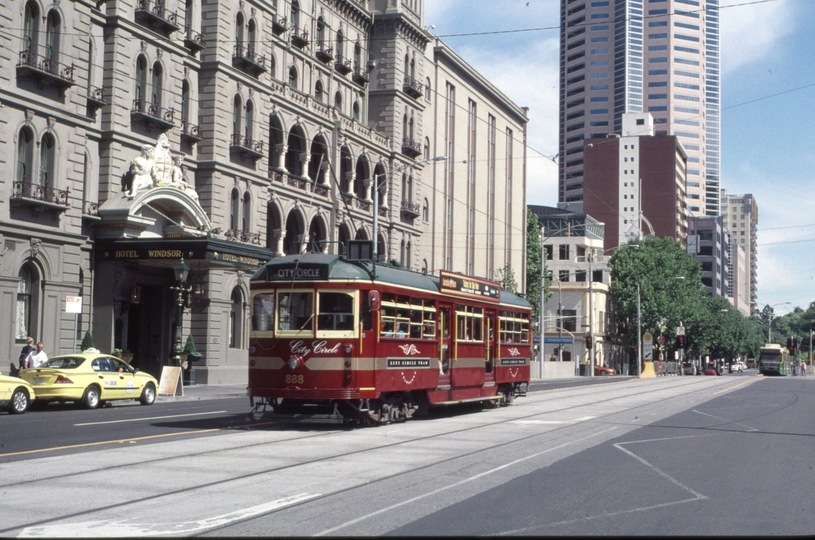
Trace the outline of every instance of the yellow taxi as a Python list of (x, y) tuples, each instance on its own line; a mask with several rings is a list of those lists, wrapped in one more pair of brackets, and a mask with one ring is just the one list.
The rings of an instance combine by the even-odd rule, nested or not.
[(34, 390), (30, 384), (21, 378), (0, 375), (0, 410), (4, 409), (13, 414), (19, 414), (24, 413), (35, 396)]
[(135, 369), (120, 359), (106, 353), (86, 353), (55, 356), (37, 367), (21, 370), (19, 376), (33, 386), (35, 394), (34, 407), (41, 407), (52, 401), (64, 402), (68, 401), (81, 402), (85, 408), (93, 409), (105, 404), (108, 400), (139, 400), (142, 405), (151, 405), (155, 401), (158, 382), (153, 376)]

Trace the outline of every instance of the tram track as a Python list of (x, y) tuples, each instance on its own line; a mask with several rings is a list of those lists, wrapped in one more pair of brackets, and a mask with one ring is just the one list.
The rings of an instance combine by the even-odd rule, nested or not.
[[(304, 461), (266, 468), (210, 482), (204, 482), (159, 493), (77, 511), (0, 529), (0, 536), (16, 531), (103, 512), (125, 509), (139, 503), (153, 502), (157, 499), (191, 495), (198, 491), (214, 488), (224, 488), (234, 483), (275, 473), (330, 462), (339, 458), (369, 453), (374, 454), (390, 448), (416, 444), (453, 435), (493, 428), (508, 423), (560, 414), (586, 407), (664, 391), (666, 387), (662, 386), (646, 390), (640, 388), (604, 399), (554, 409), (460, 428), (364, 448), (358, 450), (332, 453)], [(555, 437), (563, 430), (574, 428), (574, 423), (550, 428), (544, 432), (537, 432), (481, 447), (468, 452), (461, 453), (384, 476), (365, 482), (338, 489), (283, 508), (287, 509), (344, 494), (403, 476), (417, 473), (442, 465), (541, 437)], [(201, 452), (197, 456), (227, 456), (252, 448), (278, 444), (329, 438), (348, 430), (332, 430), (299, 437), (288, 437), (280, 440), (256, 442)], [(73, 478), (93, 475), (114, 470), (125, 471), (164, 461), (167, 457), (163, 457), (88, 469), (74, 473)], [(0, 483), (3, 489), (23, 485), (36, 489), (38, 483), (46, 483), (62, 476), (56, 475), (33, 479), (29, 478), (24, 482)], [(573, 389), (575, 398), (584, 398), (609, 391), (594, 387)], [(656, 401), (630, 407), (628, 411), (634, 412), (643, 407), (653, 407), (678, 397), (671, 395)], [(608, 417), (619, 414), (620, 410), (615, 410), (595, 417), (590, 422), (601, 422)], [(705, 389), (709, 387), (705, 380), (686, 383), (686, 387)], [(565, 389), (537, 390), (535, 396), (551, 392), (554, 400)], [(261, 426), (249, 423), (244, 425), (231, 427), (223, 431), (234, 431)], [(281, 508), (229, 524), (256, 519), (283, 510)], [(283, 430), (292, 426), (286, 425), (274, 425), (273, 430)], [(210, 533), (223, 527), (207, 529)], [(383, 425), (376, 429), (388, 429)]]

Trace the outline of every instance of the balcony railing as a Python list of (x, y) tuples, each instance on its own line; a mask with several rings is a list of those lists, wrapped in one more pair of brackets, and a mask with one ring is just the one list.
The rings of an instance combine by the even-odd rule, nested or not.
[(180, 29), (177, 21), (178, 19), (177, 13), (169, 11), (164, 5), (164, 0), (139, 0), (135, 13), (135, 18), (137, 22), (153, 28), (161, 30), (167, 34), (171, 33)]
[(182, 137), (192, 143), (200, 142), (202, 139), (200, 132), (200, 126), (192, 124), (188, 121), (182, 120), (181, 125), (181, 133)]
[(402, 144), (402, 153), (411, 157), (416, 157), (422, 153), (421, 144), (420, 142), (409, 138), (404, 138)]
[(257, 53), (253, 48), (240, 44), (235, 46), (232, 60), (233, 66), (252, 72), (256, 76), (267, 71), (265, 56)]
[(316, 52), (315, 53), (316, 57), (321, 61), (325, 63), (328, 63), (334, 60), (334, 52), (332, 47), (327, 47), (324, 43), (320, 43)]
[(299, 48), (303, 48), (309, 44), (309, 33), (304, 29), (299, 28), (293, 25), (291, 28), (293, 32), (291, 36), (292, 43)]
[(105, 91), (104, 87), (91, 87), (88, 92), (87, 100), (89, 105), (95, 108), (101, 108), (109, 103), (105, 95)]
[(26, 203), (49, 208), (60, 211), (66, 211), (69, 207), (69, 190), (61, 190), (45, 185), (40, 185), (31, 183), (24, 179), (13, 182), (12, 200), (16, 203)]
[(401, 204), (401, 213), (404, 215), (415, 218), (421, 215), (421, 204), (407, 200), (403, 200)]
[(365, 67), (355, 64), (352, 77), (353, 81), (361, 85), (366, 85), (369, 81), (369, 71)]
[(189, 49), (195, 52), (202, 50), (206, 47), (203, 38), (202, 34), (196, 31), (189, 27), (187, 27), (185, 33), (184, 45)]
[(238, 229), (230, 229), (225, 232), (225, 236), (227, 240), (237, 241), (259, 245), (261, 236), (260, 233), (255, 233)]
[(29, 76), (34, 78), (42, 84), (52, 84), (62, 89), (70, 87), (75, 84), (74, 77), (74, 64), (69, 65), (61, 64), (54, 59), (36, 54), (33, 50), (27, 50), (20, 51), (17, 67), (18, 76)]
[(314, 182), (302, 177), (292, 175), (286, 172), (274, 169), (270, 169), (268, 175), (270, 179), (281, 183), (307, 191), (310, 191), (321, 196), (328, 196), (329, 190), (329, 186), (325, 184), (315, 184)]
[(256, 141), (250, 137), (239, 135), (241, 134), (233, 134), (231, 140), (230, 149), (237, 152), (243, 156), (256, 160), (263, 157), (263, 141)]
[(351, 60), (345, 58), (341, 55), (339, 53), (336, 57), (335, 64), (334, 63), (335, 70), (341, 74), (346, 75), (352, 71), (352, 64)]
[(414, 98), (420, 98), (423, 94), (423, 88), (421, 82), (411, 77), (406, 76), (404, 80), (403, 87), (404, 92)]
[(133, 106), (131, 110), (131, 118), (142, 121), (150, 125), (156, 125), (165, 130), (174, 127), (174, 109), (170, 108), (166, 108), (159, 105), (152, 104), (143, 99), (137, 99), (133, 101)]
[(277, 15), (273, 15), (272, 24), (272, 29), (274, 34), (278, 36), (284, 33), (288, 30), (287, 19), (286, 17), (278, 17)]

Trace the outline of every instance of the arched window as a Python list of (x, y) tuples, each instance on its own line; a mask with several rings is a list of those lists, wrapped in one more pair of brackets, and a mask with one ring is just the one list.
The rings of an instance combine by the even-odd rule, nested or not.
[(241, 131), (241, 117), (242, 105), (240, 96), (236, 95), (233, 100), (233, 137), (240, 137)]
[(337, 91), (335, 95), (334, 105), (338, 112), (342, 113), (342, 96), (341, 92)]
[(28, 2), (25, 7), (24, 20), (24, 44), (25, 50), (35, 52), (37, 47), (37, 38), (39, 11), (35, 2)]
[(40, 167), (39, 184), (43, 187), (54, 187), (55, 148), (55, 140), (52, 134), (45, 134), (42, 139), (40, 148), (41, 152), (40, 159)]
[(406, 55), (404, 61), (403, 74), (406, 80), (410, 75), (410, 62), (409, 55)]
[(289, 69), (289, 86), (297, 90), (298, 75), (296, 67), (293, 64)]
[(403, 139), (409, 139), (408, 124), (408, 118), (407, 114), (404, 114), (403, 117), (403, 125), (402, 123), (403, 129)]
[(412, 254), (411, 253), (412, 249), (411, 246), (411, 242), (408, 241), (406, 245), (405, 252), (405, 260), (403, 264), (403, 265), (406, 269), (410, 269), (411, 267), (411, 258)]
[(240, 204), (240, 197), (237, 187), (231, 191), (230, 218), (230, 229), (235, 231), (238, 227), (239, 222)]
[[(254, 120), (253, 115), (253, 103), (250, 99), (246, 104), (245, 113), (245, 136), (246, 140), (250, 142), (253, 138), (253, 124)], [(247, 146), (249, 143), (247, 142)]]
[(430, 78), (426, 78), (425, 93), (425, 100), (429, 102), (430, 100), (431, 102), (431, 83)]
[(25, 127), (19, 132), (17, 154), (17, 181), (24, 182), (32, 182), (33, 178), (31, 176), (33, 164), (34, 152), (34, 135), (30, 129)]
[(192, 29), (194, 26), (194, 20), (193, 22), (194, 14), (194, 0), (185, 0), (185, 21), (186, 29)]
[(353, 105), (352, 117), (355, 121), (359, 122), (360, 118), (360, 106), (358, 101), (355, 101)]
[(412, 175), (409, 175), (407, 181), (406, 191), (405, 196), (406, 200), (410, 201), (411, 203), (413, 200), (413, 180)]
[(248, 51), (255, 51), (256, 26), (255, 21), (251, 18), (248, 24), (247, 39), (247, 47)]
[(408, 137), (412, 142), (414, 138), (414, 121), (412, 117), (411, 117), (408, 123)]
[(238, 50), (242, 49), (244, 42), (244, 16), (242, 12), (238, 12), (236, 19), (236, 43)]
[(336, 37), (336, 51), (338, 63), (343, 61), (344, 41), (344, 37), (342, 32), (338, 30)]
[(249, 232), (251, 224), (251, 196), (249, 192), (245, 192), (243, 200), (243, 206), (241, 216), (242, 227), (242, 231)]
[(415, 60), (413, 59), (411, 59), (410, 64), (410, 69), (409, 73), (411, 78), (415, 80)]
[(405, 240), (402, 240), (400, 244), (400, 264), (404, 267), (406, 266), (405, 261), (406, 263), (406, 245)]
[(355, 66), (359, 68), (360, 69), (362, 69), (361, 56), (361, 47), (359, 43), (355, 43), (354, 50), (354, 60)]
[(152, 85), (152, 105), (156, 106), (160, 106), (162, 101), (162, 86), (163, 70), (160, 63), (156, 62), (153, 66)]
[(317, 23), (317, 28), (316, 39), (317, 43), (321, 48), (324, 46), (325, 36), (325, 23), (322, 17), (319, 17)]
[(147, 96), (147, 61), (144, 55), (139, 55), (136, 64), (136, 76), (135, 99), (139, 101), (145, 100)]
[(408, 183), (407, 176), (404, 172), (402, 175), (401, 190), (401, 194), (403, 202), (408, 200)]
[(300, 9), (299, 4), (297, 0), (293, 0), (291, 6), (290, 15), (290, 19), (292, 26), (296, 28), (299, 27), (299, 17)]
[(242, 330), (243, 308), (243, 296), (239, 287), (235, 287), (231, 295), (231, 300), (229, 326), (229, 348), (243, 348)]
[(46, 24), (46, 57), (56, 61), (58, 60), (59, 52), (59, 32), (60, 18), (58, 12), (55, 10), (50, 10), (47, 17)]
[(269, 71), (270, 75), (272, 78), (276, 78), (276, 61), (274, 55), (270, 55), (269, 60)]
[(190, 86), (187, 80), (184, 80), (182, 84), (181, 105), (181, 117), (182, 123), (186, 124), (189, 123), (189, 119), (190, 91)]
[(429, 203), (427, 199), (425, 197), (424, 202), (422, 208), (422, 218), (423, 222), (427, 223), (429, 220)]
[(315, 100), (321, 103), (323, 102), (324, 98), (323, 85), (321, 81), (317, 81), (315, 87), (315, 92), (314, 96)]
[(28, 263), (22, 266), (18, 275), (19, 278), (17, 296), (17, 304), (15, 316), (15, 338), (18, 340), (25, 340), (28, 335), (34, 336), (39, 334), (37, 322), (38, 322), (39, 305), (40, 277), (37, 267), (33, 263)]

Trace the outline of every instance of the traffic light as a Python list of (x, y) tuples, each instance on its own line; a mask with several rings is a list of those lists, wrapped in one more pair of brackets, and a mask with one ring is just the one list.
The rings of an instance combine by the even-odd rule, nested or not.
[(677, 337), (677, 348), (684, 349), (686, 345), (686, 336), (682, 335), (678, 336)]
[(793, 337), (788, 337), (787, 342), (787, 346), (788, 350), (791, 354), (794, 352), (795, 348), (795, 341)]
[(591, 349), (593, 345), (593, 340), (592, 336), (588, 335), (590, 336), (586, 336), (585, 341), (586, 339), (586, 347), (587, 349)]

